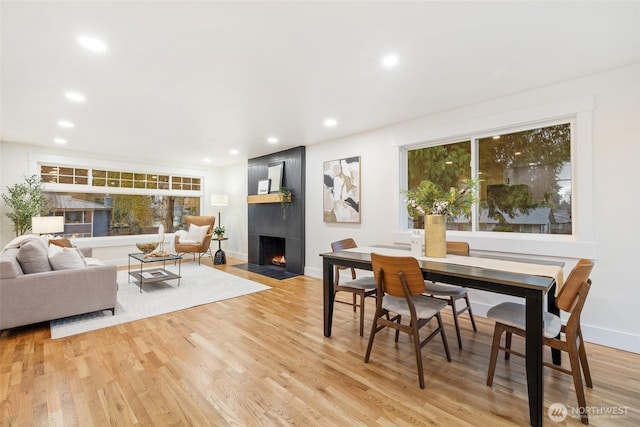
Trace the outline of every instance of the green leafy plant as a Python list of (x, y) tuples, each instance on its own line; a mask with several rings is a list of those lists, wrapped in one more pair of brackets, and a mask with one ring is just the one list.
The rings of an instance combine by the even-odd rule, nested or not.
[(465, 186), (461, 188), (451, 187), (448, 191), (428, 180), (424, 180), (416, 188), (401, 191), (407, 198), (405, 202), (408, 212), (411, 217), (428, 215), (442, 215), (447, 216), (470, 215), (471, 205), (478, 200), (476, 195), (477, 181), (471, 179), (466, 182)]
[(280, 187), (279, 189), (279, 193), (281, 197), (280, 203), (282, 208), (283, 214), (283, 220), (286, 219), (286, 214), (288, 207), (291, 202), (292, 198), (291, 195), (291, 191), (289, 190), (285, 187)]
[(11, 211), (6, 213), (7, 217), (14, 223), (14, 231), (17, 236), (27, 233), (31, 228), (31, 217), (48, 214), (49, 210), (49, 204), (45, 194), (42, 183), (37, 175), (33, 175), (25, 178), (23, 183), (18, 183), (7, 187), (8, 193), (3, 193), (2, 198)]
[(226, 229), (224, 226), (216, 226), (213, 231), (213, 234), (217, 236), (223, 235), (225, 233)]

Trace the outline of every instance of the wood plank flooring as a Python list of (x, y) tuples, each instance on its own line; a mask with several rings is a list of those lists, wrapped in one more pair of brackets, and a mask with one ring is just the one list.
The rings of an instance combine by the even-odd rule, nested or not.
[[(322, 281), (305, 276), (279, 281), (228, 266), (215, 266), (226, 272), (271, 286), (270, 290), (53, 341), (47, 323), (4, 331), (0, 337), (0, 426), (8, 426), (332, 426), (493, 426), (528, 425), (528, 409), (523, 360), (513, 356), (509, 362), (499, 359), (493, 387), (486, 387), (486, 374), (493, 329), (492, 322), (478, 317), (478, 331), (474, 333), (465, 315), (462, 320), (464, 350), (457, 349), (453, 320), (448, 311), (443, 313), (453, 360), (448, 364), (438, 337), (423, 349), (426, 389), (419, 390), (412, 344), (405, 334), (396, 345), (391, 330), (377, 336), (369, 365), (363, 362), (375, 300), (369, 298), (364, 339), (358, 335), (358, 315), (342, 304), (336, 305), (332, 338), (322, 336)], [(587, 390), (587, 404), (600, 411), (627, 409), (615, 418), (602, 414), (591, 414), (591, 426), (640, 426), (640, 355), (588, 343), (587, 348), (595, 388)], [(576, 403), (571, 377), (549, 369), (545, 371), (545, 407), (557, 402), (573, 407)], [(577, 419), (569, 418), (557, 425), (580, 425)], [(544, 424), (555, 425), (548, 417)], [(524, 345), (514, 339), (514, 347)], [(242, 262), (229, 258), (229, 264)]]

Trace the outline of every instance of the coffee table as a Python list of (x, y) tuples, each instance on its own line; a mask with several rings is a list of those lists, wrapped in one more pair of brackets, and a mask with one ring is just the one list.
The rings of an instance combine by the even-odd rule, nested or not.
[[(178, 261), (182, 260), (182, 256), (173, 254), (161, 257), (147, 256), (143, 253), (129, 253), (129, 258), (128, 267), (129, 283), (131, 283), (131, 278), (132, 276), (139, 281), (140, 291), (142, 293), (144, 283), (145, 284), (170, 280), (178, 280), (178, 286), (180, 286), (181, 272), (181, 263), (178, 262), (178, 275), (166, 269), (166, 261)], [(152, 268), (143, 270), (143, 265), (156, 262), (162, 262), (162, 267)], [(131, 271), (131, 258), (140, 262), (140, 267), (139, 271)]]

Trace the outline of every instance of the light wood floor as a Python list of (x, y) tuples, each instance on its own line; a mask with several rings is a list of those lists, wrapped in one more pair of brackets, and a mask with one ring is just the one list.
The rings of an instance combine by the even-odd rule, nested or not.
[[(358, 336), (358, 318), (347, 305), (336, 305), (332, 338), (322, 336), (322, 281), (304, 276), (278, 281), (225, 265), (220, 269), (271, 286), (271, 290), (57, 340), (51, 340), (48, 323), (4, 331), (0, 337), (0, 426), (135, 426), (222, 426), (287, 425), (310, 426), (408, 426), (487, 426), (528, 425), (528, 410), (523, 360), (513, 357), (509, 363), (500, 358), (493, 387), (486, 387), (485, 380), (493, 325), (485, 319), (477, 318), (479, 331), (473, 334), (467, 319), (463, 319), (464, 351), (457, 348), (452, 319), (448, 311), (444, 314), (453, 360), (448, 364), (438, 337), (423, 349), (426, 389), (419, 390), (412, 344), (405, 335), (394, 345), (392, 332), (383, 331), (375, 341), (370, 364), (362, 362), (368, 340)], [(621, 419), (592, 414), (591, 426), (640, 426), (640, 356), (596, 345), (587, 346), (595, 388), (587, 391), (587, 404), (599, 410), (628, 407)], [(569, 407), (577, 405), (570, 376), (546, 369), (545, 374), (545, 408), (557, 401)], [(368, 299), (368, 322), (372, 314), (374, 299)], [(557, 425), (581, 425), (574, 418)], [(546, 417), (546, 425), (556, 425)]]

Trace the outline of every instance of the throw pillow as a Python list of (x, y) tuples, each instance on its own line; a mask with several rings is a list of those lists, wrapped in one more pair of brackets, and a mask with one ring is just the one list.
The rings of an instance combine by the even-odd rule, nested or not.
[(56, 245), (62, 247), (71, 248), (73, 247), (69, 239), (65, 237), (61, 237), (57, 238), (51, 239), (49, 241), (49, 245)]
[(188, 231), (187, 240), (196, 242), (201, 243), (206, 235), (208, 231), (209, 227), (208, 225), (200, 226), (195, 225), (191, 224)]
[(79, 269), (85, 268), (86, 264), (83, 258), (75, 248), (64, 248), (53, 244), (49, 249), (49, 261), (54, 270)]
[(29, 241), (21, 246), (16, 257), (24, 273), (28, 274), (52, 271), (52, 268), (49, 262), (47, 251), (39, 242)]

